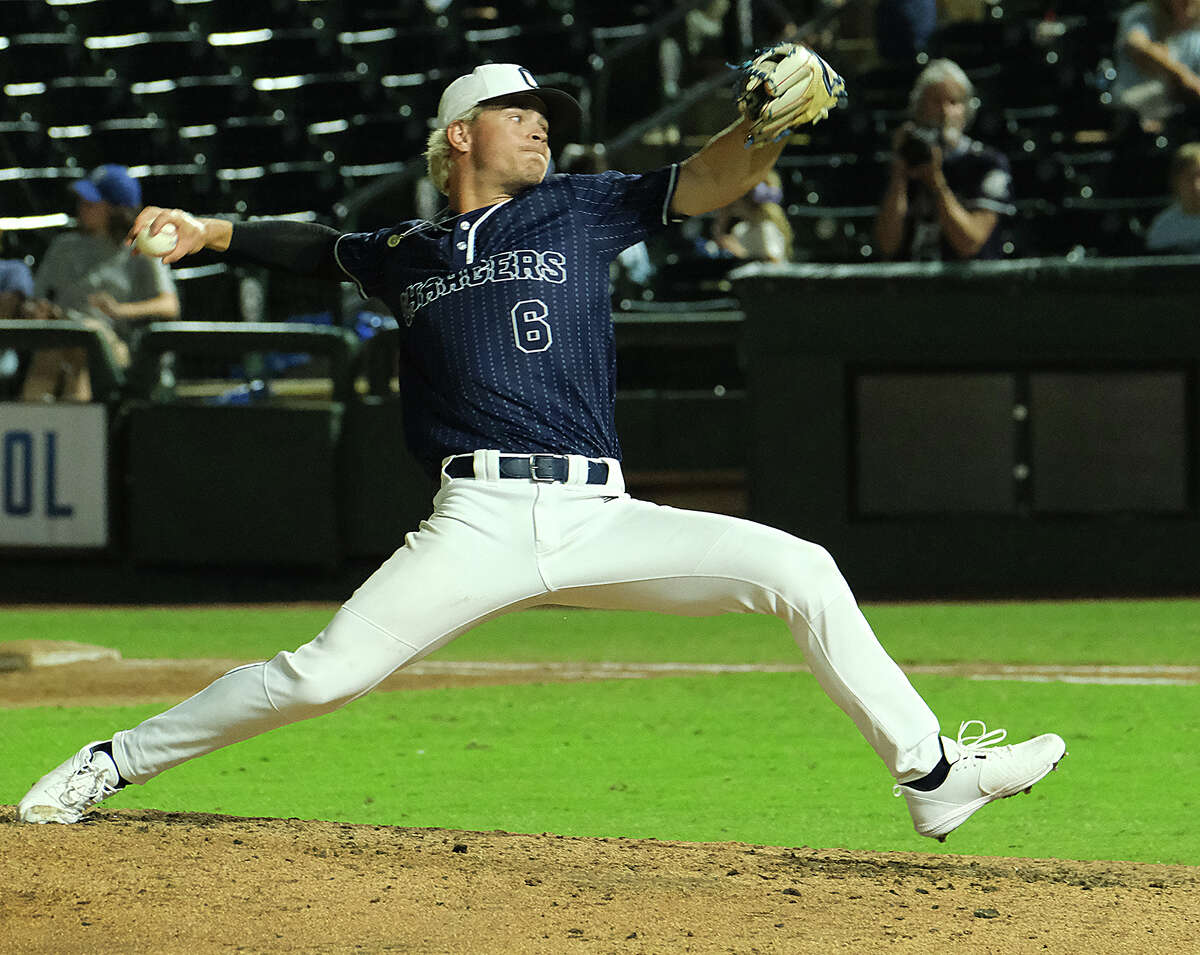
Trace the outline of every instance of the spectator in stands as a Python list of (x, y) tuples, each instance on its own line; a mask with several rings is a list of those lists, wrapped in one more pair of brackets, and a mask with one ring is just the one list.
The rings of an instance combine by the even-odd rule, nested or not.
[(962, 69), (950, 59), (933, 60), (916, 78), (910, 97), (910, 118), (894, 135), (890, 179), (875, 222), (875, 239), (884, 258), (914, 261), (952, 261), (999, 257), (998, 217), (1013, 214), (1011, 175), (1008, 159), (997, 151), (964, 135), (978, 105), (971, 82)]
[(793, 232), (785, 212), (781, 205), (783, 200), (782, 181), (777, 172), (771, 171), (766, 179), (745, 195), (717, 211), (714, 219), (713, 238), (718, 247), (738, 259), (783, 263), (791, 260), (793, 249)]
[[(28, 265), (20, 259), (0, 259), (0, 319), (25, 317), (25, 302), (33, 295), (33, 277)], [(19, 369), (19, 354), (13, 349), (0, 349), (0, 400), (7, 398)], [(0, 241), (3, 237), (3, 230), (0, 230)]]
[(1145, 130), (1157, 130), (1166, 118), (1180, 108), (1196, 109), (1200, 104), (1200, 0), (1148, 0), (1127, 8), (1120, 17), (1115, 46), (1117, 76), (1112, 91), (1116, 104), (1136, 114)]
[[(22, 259), (0, 259), (0, 296), (4, 296), (0, 301), (0, 317), (16, 317), (19, 301), (33, 294), (33, 277), (29, 267)], [(3, 239), (4, 231), (0, 228), (0, 243)]]
[[(137, 326), (146, 320), (178, 318), (181, 306), (170, 271), (158, 258), (134, 255), (123, 241), (142, 203), (140, 186), (123, 165), (103, 165), (71, 187), (77, 197), (77, 229), (54, 239), (35, 272), (31, 318), (69, 318), (86, 322), (104, 333), (119, 365), (129, 364), (128, 342)], [(28, 401), (91, 400), (91, 388), (86, 359), (82, 349), (44, 349), (35, 353), (22, 391)]]
[(1146, 243), (1148, 251), (1187, 254), (1200, 254), (1200, 142), (1191, 142), (1180, 147), (1173, 157), (1170, 175), (1173, 203), (1156, 216), (1147, 232)]

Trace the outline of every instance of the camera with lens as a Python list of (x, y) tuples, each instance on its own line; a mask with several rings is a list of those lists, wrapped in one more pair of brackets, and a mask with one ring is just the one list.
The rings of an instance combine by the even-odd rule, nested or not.
[(902, 160), (909, 166), (920, 166), (930, 162), (932, 158), (932, 147), (940, 142), (940, 130), (918, 126), (910, 128), (899, 146), (898, 151)]

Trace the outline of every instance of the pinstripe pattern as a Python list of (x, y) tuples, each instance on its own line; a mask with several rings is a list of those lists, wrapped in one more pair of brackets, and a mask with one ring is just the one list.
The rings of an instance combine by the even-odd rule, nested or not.
[(615, 365), (608, 268), (619, 252), (665, 227), (678, 170), (673, 166), (643, 176), (608, 172), (593, 176), (553, 176), (508, 201), (474, 211), (437, 226), (410, 222), (372, 233), (342, 235), (336, 247), (338, 262), (365, 295), (381, 297), (401, 322), (401, 386), (409, 448), (433, 475), (446, 455), (488, 447), (517, 452), (548, 452), (620, 459), (620, 445), (614, 427)]

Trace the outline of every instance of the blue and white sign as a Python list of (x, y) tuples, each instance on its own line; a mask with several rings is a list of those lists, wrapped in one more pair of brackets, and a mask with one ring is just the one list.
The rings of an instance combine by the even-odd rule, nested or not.
[(107, 414), (103, 404), (64, 404), (0, 403), (0, 547), (103, 548), (108, 543)]

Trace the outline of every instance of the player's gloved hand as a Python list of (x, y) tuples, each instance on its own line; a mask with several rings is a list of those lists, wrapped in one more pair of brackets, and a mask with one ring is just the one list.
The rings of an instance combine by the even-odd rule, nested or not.
[(752, 123), (746, 146), (759, 146), (782, 139), (799, 126), (816, 123), (828, 116), (829, 110), (846, 102), (845, 82), (830, 65), (814, 52), (799, 44), (784, 42), (763, 51), (739, 67), (742, 76), (738, 87), (737, 102), (740, 113)]

